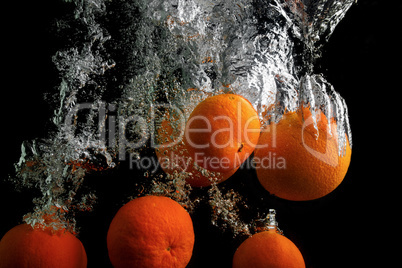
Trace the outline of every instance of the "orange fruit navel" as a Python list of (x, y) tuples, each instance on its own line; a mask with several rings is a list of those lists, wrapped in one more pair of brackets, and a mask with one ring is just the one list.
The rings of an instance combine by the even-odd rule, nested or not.
[(194, 244), (194, 234), (192, 220), (186, 210), (176, 202), (169, 198), (160, 196), (145, 196), (133, 200), (121, 207), (113, 219), (110, 225), (107, 236), (107, 243), (110, 260), (115, 268), (140, 267), (186, 267), (191, 258)]

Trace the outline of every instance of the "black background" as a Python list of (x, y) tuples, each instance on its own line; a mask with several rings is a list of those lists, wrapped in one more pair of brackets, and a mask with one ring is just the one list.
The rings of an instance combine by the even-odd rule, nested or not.
[[(390, 152), (398, 153), (396, 128), (399, 121), (389, 108), (397, 105), (396, 84), (390, 85), (396, 78), (391, 71), (399, 69), (397, 42), (396, 18), (393, 14), (401, 11), (401, 4), (380, 1), (360, 0), (347, 13), (324, 48), (322, 60), (318, 63), (316, 73), (321, 72), (342, 96), (348, 105), (353, 137), (352, 161), (344, 182), (331, 194), (321, 199), (308, 202), (290, 202), (267, 195), (258, 184), (254, 172), (239, 172), (221, 186), (228, 189), (232, 187), (244, 192), (251, 191), (252, 195), (245, 194), (250, 206), (273, 208), (277, 209), (279, 225), (283, 232), (301, 249), (308, 268), (346, 267), (374, 267), (375, 262), (384, 268), (390, 259), (389, 247), (393, 247), (385, 240), (393, 236), (393, 231), (388, 224), (394, 217), (396, 210), (388, 209), (396, 204), (390, 189), (397, 187), (398, 167), (390, 161), (398, 157), (391, 156)], [(43, 100), (43, 93), (50, 91), (57, 82), (57, 75), (51, 60), (59, 45), (50, 35), (52, 22), (64, 11), (53, 1), (19, 1), (5, 6), (2, 27), (2, 123), (1, 127), (2, 161), (0, 191), (0, 238), (9, 229), (22, 222), (22, 216), (32, 210), (32, 198), (37, 194), (29, 190), (15, 191), (12, 185), (4, 181), (13, 171), (13, 163), (18, 161), (22, 141), (45, 136), (53, 108)], [(99, 199), (93, 212), (78, 215), (77, 220), (80, 231), (79, 237), (86, 249), (88, 256), (88, 267), (109, 267), (106, 245), (106, 231), (113, 216), (129, 194), (137, 171), (128, 171), (123, 163), (115, 173), (107, 172), (88, 177), (88, 186), (96, 190)], [(209, 209), (201, 205), (193, 216), (196, 235), (196, 243), (192, 260), (189, 267), (230, 267), (233, 252), (241, 242), (241, 238), (232, 239), (230, 232), (223, 232), (209, 224)]]

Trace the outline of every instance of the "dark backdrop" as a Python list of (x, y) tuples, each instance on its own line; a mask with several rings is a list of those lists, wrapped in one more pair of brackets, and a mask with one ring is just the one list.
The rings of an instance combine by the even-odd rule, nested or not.
[[(400, 3), (386, 6), (384, 1), (359, 0), (347, 13), (324, 48), (322, 60), (317, 64), (317, 72), (322, 72), (328, 80), (343, 97), (348, 105), (353, 138), (352, 162), (343, 184), (327, 197), (311, 202), (291, 202), (267, 196), (261, 201), (249, 197), (251, 205), (262, 206), (257, 202), (265, 202), (268, 207), (277, 209), (280, 228), (301, 250), (305, 258), (307, 267), (316, 268), (341, 267), (374, 267), (374, 261), (381, 261), (381, 267), (386, 267), (387, 253), (380, 251), (386, 244), (382, 237), (393, 237), (387, 226), (393, 216), (386, 209), (394, 204), (383, 196), (385, 190), (394, 187), (385, 171), (392, 171), (389, 160), (392, 156), (385, 151), (390, 146), (396, 149), (397, 144), (385, 146), (386, 142), (395, 137), (390, 129), (384, 130), (385, 120), (391, 117), (387, 108), (393, 100), (395, 89), (386, 84), (394, 78), (391, 74), (398, 52), (391, 47), (396, 41), (397, 31), (391, 29), (397, 25), (392, 12), (402, 12)], [(28, 190), (17, 192), (4, 179), (13, 172), (13, 163), (18, 161), (22, 141), (45, 136), (52, 109), (43, 99), (43, 93), (49, 91), (58, 81), (51, 59), (60, 44), (50, 35), (53, 19), (64, 12), (55, 1), (19, 1), (7, 4), (3, 11), (7, 16), (2, 17), (2, 98), (1, 153), (2, 161), (0, 191), (0, 238), (8, 230), (22, 221), (22, 216), (32, 209), (33, 192)], [(117, 179), (114, 174), (106, 173), (88, 179), (100, 197), (93, 212), (77, 216), (78, 225), (81, 229), (79, 237), (85, 246), (89, 260), (89, 267), (109, 267), (105, 238), (109, 223), (122, 201), (121, 195), (129, 195), (125, 186), (130, 185), (129, 178), (135, 176), (135, 171), (125, 171), (122, 167)], [(230, 267), (233, 252), (241, 241), (231, 238), (231, 233), (225, 233), (208, 224), (208, 208), (201, 206), (193, 216), (196, 232), (196, 244), (190, 267)], [(253, 172), (240, 172), (222, 186), (229, 188), (249, 189), (259, 194), (261, 190)]]

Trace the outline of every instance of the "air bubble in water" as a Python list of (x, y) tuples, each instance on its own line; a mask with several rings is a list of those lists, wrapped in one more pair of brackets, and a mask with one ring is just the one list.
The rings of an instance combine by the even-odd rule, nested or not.
[[(55, 225), (55, 221), (46, 220), (47, 215), (59, 219), (62, 224), (73, 230), (75, 226), (74, 210), (89, 210), (96, 199), (95, 193), (80, 193), (81, 187), (88, 173), (116, 167), (116, 162), (123, 158), (122, 154), (129, 154), (138, 159), (141, 149), (130, 145), (144, 138), (143, 147), (155, 131), (154, 118), (155, 107), (162, 103), (172, 106), (183, 112), (186, 118), (200, 101), (211, 95), (230, 92), (245, 96), (257, 110), (264, 124), (279, 120), (285, 111), (293, 111), (307, 105), (314, 112), (319, 108), (329, 117), (334, 117), (338, 124), (339, 154), (343, 154), (348, 138), (351, 145), (351, 134), (346, 103), (329, 82), (320, 74), (313, 74), (314, 61), (320, 56), (320, 47), (331, 35), (335, 27), (352, 4), (354, 0), (258, 0), (254, 1), (244, 0), (226, 1), (198, 0), (184, 1), (162, 0), (141, 1), (69, 0), (74, 7), (74, 15), (59, 24), (60, 32), (65, 28), (81, 28), (69, 40), (68, 47), (60, 50), (54, 55), (53, 60), (60, 76), (60, 83), (49, 99), (53, 101), (54, 115), (52, 119), (54, 129), (48, 137), (23, 143), (20, 161), (16, 165), (16, 183), (24, 187), (37, 187), (42, 195), (34, 200), (35, 206), (34, 211), (26, 215), (25, 221), (31, 224)], [(238, 209), (244, 201), (239, 194), (233, 191), (223, 193), (214, 183), (208, 191), (208, 201), (212, 209), (212, 223), (231, 230), (234, 234), (250, 232), (250, 226), (242, 221)], [(191, 196), (191, 188), (185, 182), (186, 174), (178, 173), (161, 178), (145, 171), (144, 176), (153, 176), (151, 190), (145, 194), (161, 194), (171, 197), (191, 210), (199, 200)], [(113, 129), (101, 120), (100, 112), (107, 104), (113, 104), (116, 130), (125, 135), (116, 135), (105, 141), (102, 130)], [(76, 114), (85, 107), (86, 117)], [(128, 124), (129, 119), (137, 118), (136, 124)], [(129, 145), (123, 147), (121, 143), (124, 137)]]

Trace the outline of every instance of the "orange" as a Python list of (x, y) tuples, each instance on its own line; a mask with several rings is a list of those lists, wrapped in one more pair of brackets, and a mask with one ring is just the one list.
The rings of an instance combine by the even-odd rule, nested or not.
[(329, 132), (328, 120), (322, 112), (318, 111), (316, 119), (318, 131), (314, 128), (312, 115), (308, 108), (304, 108), (302, 111), (286, 113), (277, 125), (272, 123), (268, 128), (261, 136), (258, 147), (255, 151), (254, 158), (258, 179), (263, 187), (272, 194), (284, 199), (299, 201), (316, 199), (325, 196), (334, 190), (343, 180), (347, 172), (350, 163), (351, 155), (351, 149), (347, 141), (345, 153), (339, 156), (338, 147), (337, 125), (334, 119), (331, 120), (331, 132)]
[(185, 142), (188, 152), (196, 164), (208, 170), (225, 173), (238, 167), (251, 155), (258, 141), (260, 133), (260, 122), (257, 113), (251, 103), (240, 95), (230, 94), (222, 94), (209, 97), (199, 103), (191, 113), (186, 125), (185, 132)]
[(172, 110), (172, 112), (165, 114), (165, 118), (157, 129), (157, 139), (158, 145), (155, 150), (160, 165), (165, 172), (166, 173), (174, 176), (175, 172), (179, 174), (184, 172), (190, 175), (186, 177), (186, 181), (193, 187), (202, 187), (209, 186), (214, 182), (209, 178), (213, 177), (217, 183), (223, 182), (234, 174), (238, 168), (223, 173), (217, 172), (210, 172), (201, 167), (196, 165), (187, 150), (183, 140), (180, 140), (180, 124), (179, 115), (177, 115)]
[(6, 233), (0, 242), (0, 268), (83, 268), (87, 267), (87, 258), (85, 250), (81, 242), (72, 234), (64, 230), (53, 232), (49, 229), (33, 228), (27, 224), (22, 224), (13, 228)]
[(133, 200), (121, 207), (113, 219), (110, 225), (107, 236), (107, 244), (110, 260), (115, 268), (144, 267), (186, 267), (191, 258), (194, 244), (194, 233), (192, 221), (190, 216), (181, 205), (169, 198), (160, 196), (145, 196)]
[(305, 268), (305, 265), (303, 257), (301, 253), (294, 243), (289, 239), (273, 230), (258, 233), (245, 240), (239, 247), (234, 254), (232, 266), (234, 268)]

